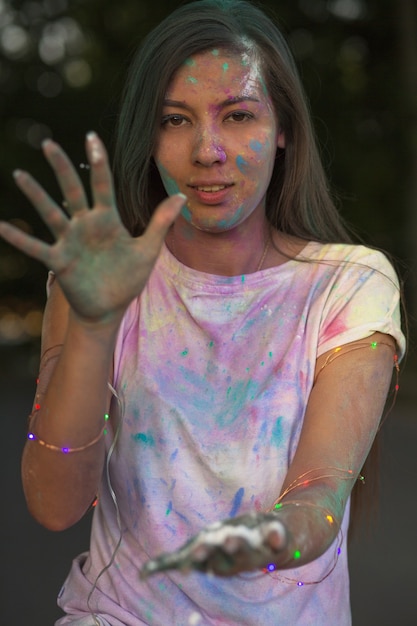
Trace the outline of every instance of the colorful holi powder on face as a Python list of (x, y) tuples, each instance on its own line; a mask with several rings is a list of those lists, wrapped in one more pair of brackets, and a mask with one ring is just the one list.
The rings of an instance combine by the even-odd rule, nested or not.
[(188, 348), (185, 348), (181, 353), (182, 356), (187, 356), (189, 351)]
[(250, 149), (257, 153), (261, 151), (263, 147), (263, 144), (257, 140), (251, 140), (249, 143), (249, 145)]
[(227, 220), (226, 219), (220, 220), (217, 225), (221, 228), (229, 228), (233, 226), (239, 221), (243, 211), (244, 207), (240, 206), (239, 208), (231, 218)]
[[(174, 101), (183, 101), (195, 110), (199, 125), (187, 127), (187, 132), (176, 132), (175, 136), (169, 132), (161, 132), (155, 157), (165, 189), (172, 195), (177, 192), (180, 184), (182, 191), (186, 191), (188, 161), (184, 161), (186, 154), (192, 159), (201, 158), (199, 149), (207, 160), (206, 149), (208, 156), (222, 163), (227, 163), (225, 142), (229, 137), (219, 136), (212, 122), (218, 123), (219, 112), (229, 98), (232, 102), (241, 99), (258, 102), (256, 106), (257, 114), (253, 125), (242, 124), (242, 132), (236, 131), (237, 141), (227, 155), (234, 166), (236, 172), (242, 176), (232, 192), (228, 194), (226, 210), (221, 213), (216, 209), (212, 211), (203, 211), (200, 202), (191, 197), (187, 205), (182, 208), (181, 217), (190, 225), (202, 231), (227, 230), (239, 225), (247, 214), (264, 202), (264, 195), (270, 180), (270, 165), (275, 157), (276, 148), (271, 145), (275, 143), (276, 123), (271, 111), (271, 102), (265, 102), (259, 77), (262, 70), (255, 47), (248, 41), (247, 53), (243, 55), (217, 49), (213, 49), (188, 59), (177, 72), (170, 86), (169, 95)], [(224, 84), (225, 99), (221, 99), (218, 92), (218, 83)], [(193, 145), (187, 140), (193, 131)], [(235, 123), (224, 128), (239, 128)], [(265, 140), (269, 133), (271, 141)], [(191, 61), (196, 62), (191, 70)], [(167, 131), (173, 130), (169, 124)], [(250, 112), (252, 105), (247, 105)]]
[(232, 507), (229, 514), (229, 517), (235, 517), (241, 505), (243, 499), (244, 493), (244, 488), (242, 487), (237, 490), (237, 491), (234, 496), (232, 504)]
[(192, 223), (192, 215), (187, 205), (184, 205), (181, 211), (181, 214), (187, 222)]
[(163, 183), (164, 187), (166, 191), (169, 196), (177, 194), (180, 191), (176, 182), (169, 174), (165, 167), (159, 162), (157, 162), (157, 167)]
[(190, 67), (192, 67), (196, 65), (196, 63), (195, 59), (191, 58), (189, 58), (184, 61), (184, 65), (186, 65)]
[(268, 93), (268, 90), (265, 82), (261, 74), (259, 74), (258, 79), (261, 85), (264, 95), (266, 96), (270, 95)]
[(248, 168), (249, 164), (241, 155), (238, 155), (236, 158), (236, 164), (239, 170), (244, 174), (246, 173), (246, 169)]

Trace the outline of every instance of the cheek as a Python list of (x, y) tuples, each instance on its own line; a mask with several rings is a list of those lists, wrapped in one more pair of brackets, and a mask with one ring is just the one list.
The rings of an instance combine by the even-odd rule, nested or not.
[(268, 174), (273, 164), (275, 157), (275, 150), (273, 150), (271, 142), (268, 137), (263, 139), (253, 139), (249, 142), (247, 147), (241, 154), (237, 155), (235, 162), (236, 166), (241, 173), (249, 178), (254, 177), (258, 178), (260, 175), (260, 169), (262, 173)]
[(174, 178), (170, 174), (164, 165), (159, 161), (157, 161), (156, 164), (164, 186), (166, 191), (168, 195), (174, 195), (180, 191), (178, 186)]
[(272, 171), (274, 166), (277, 149), (275, 142), (268, 137), (264, 141), (254, 140), (250, 145), (250, 150), (255, 160), (260, 168), (262, 168), (265, 175), (269, 175)]

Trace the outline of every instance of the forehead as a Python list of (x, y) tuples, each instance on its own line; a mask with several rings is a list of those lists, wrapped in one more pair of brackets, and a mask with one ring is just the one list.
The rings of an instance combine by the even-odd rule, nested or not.
[(184, 89), (185, 86), (198, 88), (204, 85), (204, 89), (221, 89), (223, 96), (226, 89), (235, 92), (263, 92), (266, 97), (267, 92), (263, 78), (260, 62), (255, 54), (246, 52), (241, 53), (228, 51), (222, 49), (214, 48), (189, 57), (175, 73), (169, 87), (168, 92), (178, 89)]

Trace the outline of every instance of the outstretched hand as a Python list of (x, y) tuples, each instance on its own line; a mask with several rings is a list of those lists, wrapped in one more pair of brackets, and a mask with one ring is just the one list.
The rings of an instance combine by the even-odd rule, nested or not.
[(274, 563), (278, 556), (287, 546), (287, 534), (284, 526), (273, 513), (265, 514), (246, 515), (213, 524), (202, 531), (175, 552), (163, 554), (145, 564), (141, 572), (141, 577), (145, 578), (158, 572), (174, 569), (186, 571), (192, 569), (225, 577), (232, 576), (245, 571), (251, 571), (264, 568), (270, 563)]
[(43, 263), (54, 272), (70, 305), (79, 318), (88, 321), (103, 321), (122, 315), (127, 306), (142, 290), (152, 270), (167, 232), (183, 206), (185, 199), (181, 194), (170, 197), (158, 206), (145, 232), (141, 237), (133, 238), (122, 223), (116, 207), (112, 177), (105, 148), (95, 132), (87, 136), (86, 148), (91, 174), (92, 208), (90, 208), (84, 188), (76, 170), (60, 146), (48, 139), (43, 146), (45, 156), (55, 173), (63, 195), (68, 216), (27, 172), (20, 171), (14, 172), (16, 183), (31, 202), (55, 238), (55, 242), (50, 245), (21, 231), (8, 223), (0, 222), (0, 236), (21, 251)]

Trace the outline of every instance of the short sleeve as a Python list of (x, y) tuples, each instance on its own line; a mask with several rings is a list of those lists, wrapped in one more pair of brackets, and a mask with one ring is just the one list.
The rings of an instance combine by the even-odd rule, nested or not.
[(335, 275), (335, 279), (328, 293), (321, 319), (318, 355), (349, 342), (356, 341), (370, 336), (375, 332), (389, 334), (396, 340), (399, 360), (404, 356), (406, 345), (405, 339), (401, 326), (401, 293), (398, 277), (392, 265), (383, 253), (361, 246), (355, 246), (354, 253), (341, 263)]
[(133, 327), (138, 324), (140, 308), (140, 298), (138, 297), (133, 300), (128, 307), (121, 322), (118, 332), (113, 359), (113, 385), (116, 386), (118, 380), (122, 356), (124, 349), (125, 343), (128, 339), (129, 334)]

